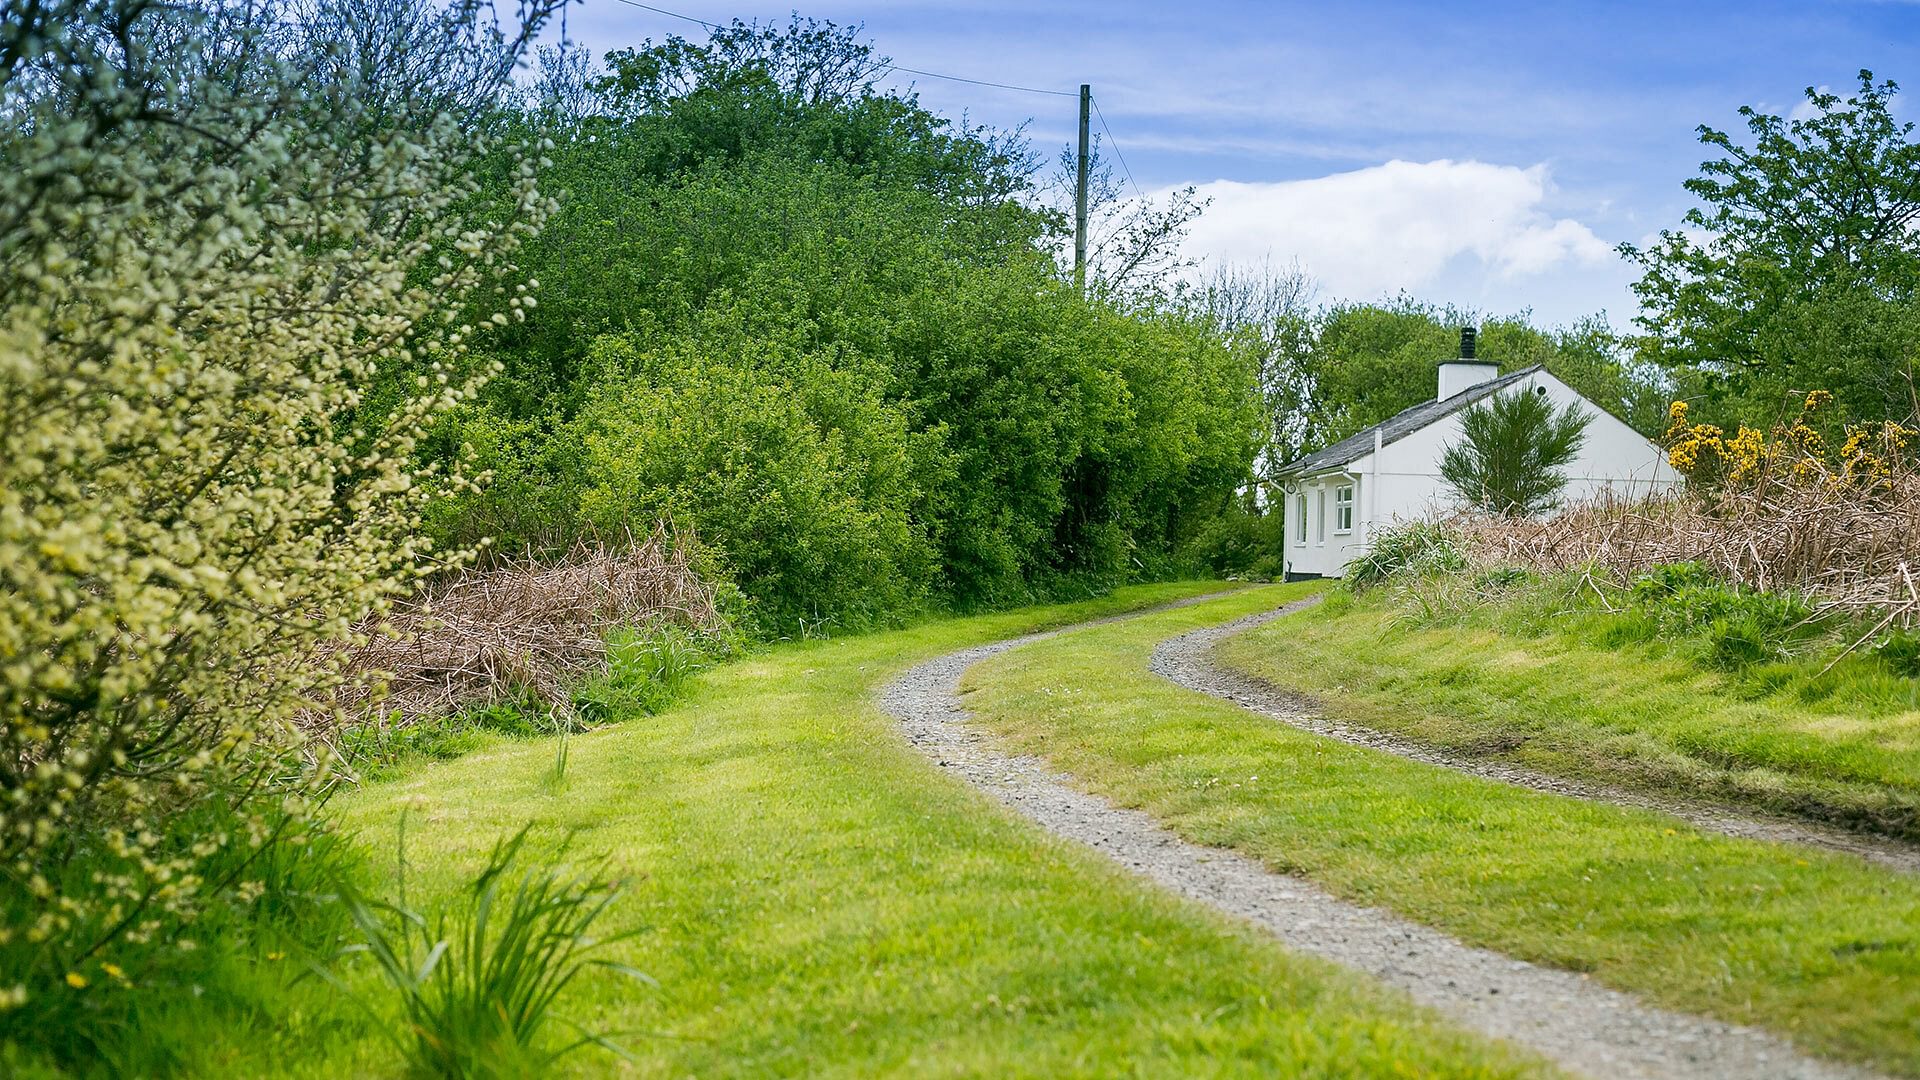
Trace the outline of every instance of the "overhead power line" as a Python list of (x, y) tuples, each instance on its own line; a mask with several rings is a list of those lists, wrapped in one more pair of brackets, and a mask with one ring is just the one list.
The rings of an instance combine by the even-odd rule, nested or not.
[[(885, 70), (906, 73), (955, 82), (992, 87), (1020, 92), (1051, 96), (1076, 97), (1074, 92), (1045, 89), (951, 75), (889, 63), (884, 65)], [(699, 25), (713, 30), (724, 29), (721, 25), (634, 0), (617, 0), (623, 4)]]
[(1098, 105), (1097, 98), (1091, 98), (1095, 114), (1098, 119), (1111, 147), (1137, 197), (1145, 199), (1144, 193), (1135, 180), (1120, 149), (1119, 144)]

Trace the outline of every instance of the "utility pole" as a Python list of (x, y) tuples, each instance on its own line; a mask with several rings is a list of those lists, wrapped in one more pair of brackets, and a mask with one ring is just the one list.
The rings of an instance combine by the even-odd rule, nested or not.
[(1079, 91), (1079, 122), (1076, 190), (1076, 215), (1074, 271), (1076, 288), (1084, 292), (1088, 223), (1088, 190), (1090, 158), (1090, 117), (1091, 95), (1090, 84), (1081, 84)]

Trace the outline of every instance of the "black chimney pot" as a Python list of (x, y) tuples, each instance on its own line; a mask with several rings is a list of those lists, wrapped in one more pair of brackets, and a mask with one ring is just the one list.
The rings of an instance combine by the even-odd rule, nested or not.
[(1476, 358), (1476, 330), (1471, 327), (1465, 327), (1460, 330), (1460, 358), (1464, 360), (1471, 360)]

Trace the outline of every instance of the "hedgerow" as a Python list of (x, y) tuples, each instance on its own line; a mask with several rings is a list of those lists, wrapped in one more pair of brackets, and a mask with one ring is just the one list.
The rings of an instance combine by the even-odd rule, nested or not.
[[(551, 5), (536, 4), (504, 34), (473, 3), (279, 9), (119, 0), (59, 0), (9, 9), (0, 30), (0, 457), (0, 909), (0, 985), (10, 1030), (73, 1012), (72, 1001), (155, 989), (196, 916), (258, 902), (275, 846), (309, 836), (315, 775), (302, 767), (293, 717), (339, 686), (338, 647), (425, 571), (462, 557), (433, 549), (419, 528), (426, 501), (467, 483), (454, 462), (422, 466), (419, 441), (438, 416), (471, 396), (483, 369), (464, 359), (475, 340), (530, 311), (527, 286), (486, 293), (553, 207), (535, 180), (538, 151), (475, 126), (471, 102), (491, 100)], [(365, 397), (378, 372), (405, 364), (411, 375), (376, 411)], [(387, 20), (358, 47), (340, 45), (332, 28), (355, 15)], [(469, 165), (481, 155), (512, 163), (487, 199)]]

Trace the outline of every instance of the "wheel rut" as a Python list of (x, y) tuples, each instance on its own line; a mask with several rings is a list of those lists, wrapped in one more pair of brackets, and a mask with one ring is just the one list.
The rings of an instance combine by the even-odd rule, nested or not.
[(1683, 820), (1697, 828), (1737, 838), (1803, 845), (1845, 853), (1900, 872), (1920, 874), (1920, 847), (1892, 839), (1783, 816), (1762, 814), (1710, 803), (1670, 798), (1545, 774), (1513, 764), (1458, 755), (1397, 735), (1326, 718), (1312, 698), (1226, 666), (1214, 660), (1214, 649), (1223, 639), (1275, 621), (1320, 602), (1319, 596), (1225, 623), (1196, 630), (1162, 641), (1153, 651), (1149, 665), (1151, 671), (1185, 688), (1222, 698), (1269, 718), (1312, 733), (1448, 769), (1543, 792), (1663, 813)]
[[(1472, 946), (1393, 914), (1340, 900), (1304, 878), (1278, 873), (1239, 853), (1188, 843), (1139, 810), (1121, 808), (1085, 791), (1038, 759), (1006, 753), (970, 723), (957, 691), (966, 669), (990, 656), (1091, 625), (1081, 625), (951, 652), (910, 669), (882, 690), (881, 703), (917, 750), (1058, 836), (1089, 846), (1166, 889), (1257, 925), (1290, 949), (1329, 960), (1372, 976), (1466, 1028), (1528, 1048), (1566, 1069), (1593, 1077), (1835, 1080), (1873, 1075), (1854, 1068), (1809, 1057), (1767, 1032), (1653, 1007), (1572, 972), (1547, 968)], [(1276, 617), (1305, 605), (1289, 605), (1267, 617)]]

